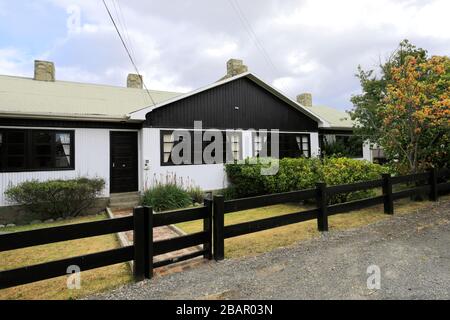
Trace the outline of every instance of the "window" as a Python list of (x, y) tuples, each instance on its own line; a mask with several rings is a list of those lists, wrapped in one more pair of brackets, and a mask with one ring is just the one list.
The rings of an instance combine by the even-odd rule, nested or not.
[(342, 156), (354, 158), (359, 158), (363, 157), (363, 140), (359, 136), (347, 134), (323, 134), (320, 136), (321, 152), (323, 156)]
[[(223, 155), (217, 163), (222, 163), (226, 161), (234, 161), (242, 159), (242, 136), (240, 132), (232, 132), (218, 131), (221, 133), (223, 144), (222, 149)], [(175, 165), (171, 158), (173, 148), (180, 142), (182, 141), (182, 137), (176, 141), (174, 139), (173, 131), (162, 130), (161, 133), (161, 165)], [(203, 141), (203, 131), (201, 136), (202, 140), (201, 150), (197, 151), (194, 146), (194, 131), (189, 131), (191, 143), (191, 164), (198, 164), (194, 162), (196, 158), (201, 158), (201, 164), (206, 164), (205, 159), (203, 159), (203, 152), (207, 146), (214, 142), (215, 137), (211, 136), (211, 141)], [(216, 150), (212, 150), (211, 154), (214, 158)], [(227, 154), (229, 158), (227, 159)]]
[(174, 138), (171, 132), (169, 133), (163, 133), (163, 163), (171, 163), (171, 153), (174, 146)]
[(296, 136), (297, 145), (298, 145), (301, 155), (303, 155), (305, 157), (310, 157), (310, 148), (309, 135), (303, 135), (299, 136)]
[[(305, 157), (311, 157), (310, 139), (310, 135), (308, 134), (282, 133), (278, 134), (279, 157), (280, 159), (288, 157), (290, 158)], [(269, 156), (267, 157), (272, 157), (271, 144), (271, 137), (269, 132), (267, 135), (259, 135), (255, 132), (253, 135), (253, 154), (256, 158), (262, 154)], [(266, 148), (268, 152), (262, 152)]]
[(227, 161), (234, 161), (241, 160), (242, 158), (241, 146), (242, 144), (241, 133), (234, 132), (232, 133), (228, 133), (226, 136), (226, 144), (225, 146), (227, 149), (224, 148), (225, 151), (226, 149), (229, 155), (231, 154), (232, 158), (228, 158)]
[(40, 130), (0, 129), (0, 171), (29, 171), (74, 169), (74, 131)]

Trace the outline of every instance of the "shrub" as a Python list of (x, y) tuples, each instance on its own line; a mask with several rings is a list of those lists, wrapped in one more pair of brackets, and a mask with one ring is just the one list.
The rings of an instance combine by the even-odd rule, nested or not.
[(181, 187), (177, 184), (173, 182), (170, 182), (166, 184), (159, 183), (144, 192), (142, 199), (142, 204), (146, 206), (150, 206), (156, 211), (161, 211), (172, 210), (180, 208), (184, 208), (192, 205), (192, 200), (188, 192)]
[[(380, 179), (382, 174), (387, 172), (389, 168), (365, 161), (346, 158), (325, 158), (321, 167), (321, 180), (330, 185), (336, 185), (349, 184), (364, 181)], [(350, 201), (373, 196), (375, 192), (372, 190), (367, 190), (363, 191), (360, 191), (348, 193), (344, 193), (334, 196), (330, 200), (331, 203), (338, 203)]]
[[(381, 174), (386, 171), (385, 167), (365, 161), (346, 158), (331, 158), (322, 160), (315, 158), (284, 158), (279, 161), (279, 170), (277, 174), (267, 176), (261, 175), (261, 169), (263, 164), (259, 163), (255, 164), (251, 164), (248, 158), (244, 164), (226, 164), (226, 171), (236, 197), (240, 198), (266, 194), (277, 193), (313, 188), (317, 182), (323, 181), (330, 185), (346, 184), (375, 179), (379, 179)], [(332, 203), (348, 201), (371, 195), (371, 191), (365, 191), (346, 194), (330, 199)]]
[(248, 158), (244, 164), (227, 164), (226, 167), (227, 176), (232, 184), (236, 196), (240, 198), (273, 193), (277, 193), (303, 189), (313, 187), (319, 179), (318, 168), (320, 165), (320, 159), (297, 158), (295, 159), (287, 158), (279, 160), (279, 172), (275, 175), (261, 175), (261, 169), (265, 165), (260, 162), (252, 163)]
[(27, 181), (15, 186), (9, 188), (5, 193), (8, 200), (23, 206), (29, 211), (33, 213), (44, 213), (48, 214), (54, 218), (60, 217), (77, 216), (84, 210), (90, 207), (94, 204), (96, 197), (100, 195), (105, 185), (105, 181), (100, 178), (89, 179), (89, 178), (82, 177), (77, 179), (65, 180), (51, 180), (42, 182), (35, 180)]
[(194, 203), (199, 203), (199, 204), (203, 203), (204, 197), (204, 192), (200, 187), (196, 186), (191, 186), (187, 188), (187, 191), (190, 197)]

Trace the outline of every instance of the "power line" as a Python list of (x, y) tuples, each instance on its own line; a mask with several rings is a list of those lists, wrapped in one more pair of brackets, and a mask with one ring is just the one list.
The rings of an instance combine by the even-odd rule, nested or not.
[[(134, 48), (133, 43), (130, 36), (129, 35), (128, 29), (123, 11), (119, 0), (113, 0), (114, 7), (119, 20), (122, 26), (122, 28), (125, 32), (125, 37), (128, 43), (131, 52), (133, 57), (137, 64), (136, 56)], [(117, 13), (117, 10), (115, 3), (117, 3), (118, 11)]]
[(275, 65), (256, 34), (251, 24), (247, 18), (245, 14), (239, 5), (238, 1), (229, 0), (229, 2), (236, 13), (241, 22), (248, 33), (250, 37), (254, 42), (256, 48), (258, 49), (268, 65), (278, 74), (279, 74), (278, 68)]
[[(122, 43), (123, 47), (124, 47), (129, 58), (131, 62), (134, 67), (135, 71), (138, 75), (142, 77), (140, 74), (135, 62), (121, 34), (113, 17), (107, 5), (105, 0), (102, 0), (104, 5), (111, 20)], [(143, 80), (142, 79), (143, 85), (151, 101), (153, 106), (156, 105), (156, 104), (151, 95)]]

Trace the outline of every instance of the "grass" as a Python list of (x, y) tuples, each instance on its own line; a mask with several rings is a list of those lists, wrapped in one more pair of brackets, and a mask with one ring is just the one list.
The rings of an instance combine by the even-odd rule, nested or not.
[[(308, 221), (258, 232), (225, 240), (225, 258), (236, 258), (246, 256), (252, 256), (266, 252), (279, 247), (284, 247), (292, 245), (298, 242), (320, 236), (317, 226), (317, 220)], [(329, 230), (343, 230), (355, 228), (390, 218), (390, 216), (383, 213), (383, 205), (378, 205), (372, 207), (343, 214), (334, 215), (329, 217)], [(296, 204), (280, 204), (261, 208), (253, 209), (237, 212), (230, 213), (225, 215), (225, 225), (229, 225), (291, 213), (302, 211), (312, 207)], [(431, 204), (429, 201), (417, 202), (411, 201), (408, 199), (403, 199), (395, 202), (395, 214), (400, 215), (414, 212)], [(202, 231), (202, 221), (198, 220), (179, 224), (177, 226), (187, 233), (192, 233)], [(450, 199), (448, 196), (443, 198)]]
[[(0, 300), (13, 299), (49, 299), (53, 300), (66, 299), (74, 299), (93, 294), (119, 286), (132, 280), (128, 264), (123, 263), (86, 271), (81, 273), (81, 288), (72, 290), (67, 289), (67, 276), (59, 277), (19, 286), (6, 289), (0, 290)], [(107, 235), (68, 241), (26, 248), (4, 252), (0, 252), (0, 271), (5, 270), (81, 255), (103, 251), (119, 247), (119, 244), (114, 234)], [(10, 232), (31, 230), (34, 229), (101, 220), (106, 219), (106, 215), (100, 215), (83, 217), (51, 223), (46, 223), (2, 229), (2, 232), (11, 231)]]

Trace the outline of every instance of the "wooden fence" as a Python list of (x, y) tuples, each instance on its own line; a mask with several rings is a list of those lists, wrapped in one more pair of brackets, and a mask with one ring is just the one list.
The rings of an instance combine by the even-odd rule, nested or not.
[[(324, 183), (318, 183), (315, 188), (311, 189), (225, 201), (223, 196), (214, 196), (213, 200), (206, 199), (203, 206), (157, 214), (153, 214), (152, 209), (148, 207), (138, 207), (134, 209), (133, 216), (100, 221), (18, 232), (0, 235), (0, 252), (53, 243), (133, 230), (133, 245), (101, 252), (44, 263), (0, 272), (0, 289), (66, 275), (68, 267), (75, 265), (83, 271), (129, 261), (134, 261), (133, 272), (136, 281), (152, 277), (154, 268), (202, 256), (206, 259), (224, 260), (224, 239), (309, 220), (316, 219), (319, 231), (328, 231), (328, 216), (336, 214), (356, 210), (379, 204), (384, 204), (384, 213), (394, 214), (394, 200), (426, 193), (431, 201), (437, 201), (439, 194), (450, 192), (449, 170), (433, 170), (428, 172), (396, 177), (383, 174), (382, 179), (351, 184), (327, 187)], [(224, 226), (224, 215), (232, 212), (288, 202), (296, 202), (313, 199), (316, 203), (316, 208), (295, 213), (231, 225)], [(153, 228), (203, 219), (203, 231), (165, 240), (153, 241)], [(383, 195), (332, 205), (327, 204), (329, 197), (340, 194), (382, 187)], [(203, 245), (201, 250), (179, 257), (154, 263), (154, 256), (198, 245)], [(393, 193), (393, 185), (405, 183), (415, 184), (411, 188)]]

